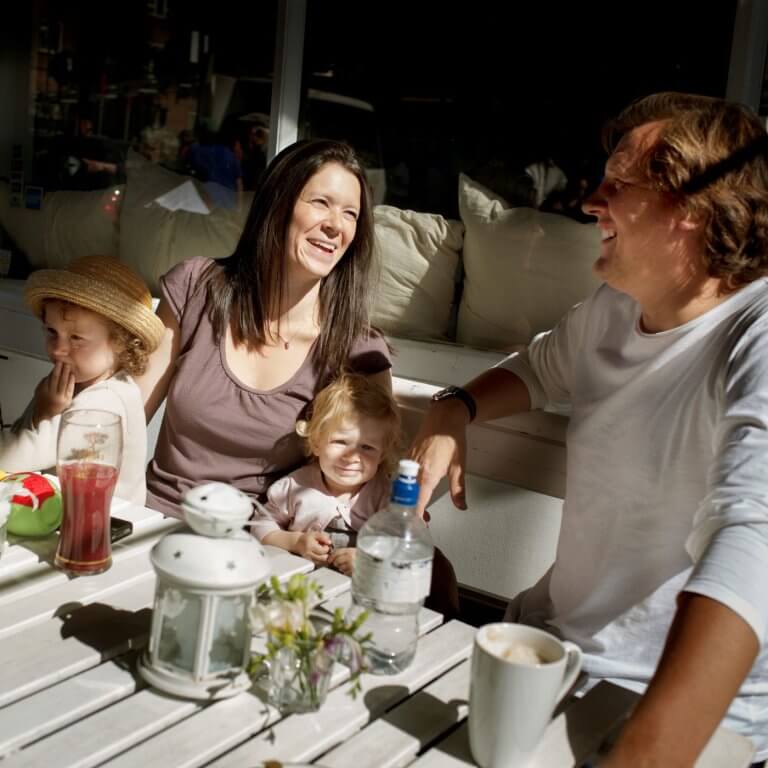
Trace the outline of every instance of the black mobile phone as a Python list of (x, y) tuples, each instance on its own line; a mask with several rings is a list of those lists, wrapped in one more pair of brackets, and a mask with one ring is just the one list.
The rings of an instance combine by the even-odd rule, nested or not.
[(130, 535), (133, 531), (133, 526), (130, 521), (115, 517), (110, 517), (110, 530), (111, 542), (114, 543)]

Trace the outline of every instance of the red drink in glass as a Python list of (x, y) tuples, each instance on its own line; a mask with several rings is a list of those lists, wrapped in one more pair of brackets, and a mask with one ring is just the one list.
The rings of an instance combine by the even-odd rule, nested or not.
[(75, 462), (59, 466), (59, 474), (63, 503), (63, 517), (55, 560), (56, 566), (73, 574), (81, 575), (96, 574), (107, 570), (111, 565), (110, 506), (119, 471), (114, 467), (90, 462)]

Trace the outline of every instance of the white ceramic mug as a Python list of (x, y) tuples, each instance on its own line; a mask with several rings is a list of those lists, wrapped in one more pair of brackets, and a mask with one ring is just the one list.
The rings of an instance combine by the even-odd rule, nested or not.
[[(572, 685), (581, 668), (582, 652), (575, 644), (563, 641), (540, 629), (513, 623), (493, 623), (481, 627), (476, 633), (472, 657), (469, 710), (469, 738), (472, 755), (480, 768), (515, 768), (526, 765), (542, 736), (556, 705)], [(542, 663), (528, 663), (504, 657), (504, 653), (518, 646), (523, 648), (522, 654), (535, 652)]]

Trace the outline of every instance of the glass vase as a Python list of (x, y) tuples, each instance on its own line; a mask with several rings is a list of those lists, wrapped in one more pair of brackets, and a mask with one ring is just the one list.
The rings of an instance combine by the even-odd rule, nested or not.
[(299, 647), (283, 647), (278, 650), (274, 658), (266, 662), (267, 672), (267, 700), (283, 714), (313, 712), (318, 710), (326, 700), (335, 657), (324, 648), (303, 649)]

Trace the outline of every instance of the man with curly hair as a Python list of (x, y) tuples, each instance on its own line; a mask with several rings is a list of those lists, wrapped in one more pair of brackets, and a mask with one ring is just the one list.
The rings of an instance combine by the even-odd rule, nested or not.
[(714, 98), (663, 92), (631, 104), (609, 127), (606, 138), (609, 157), (602, 182), (583, 205), (585, 213), (595, 217), (603, 239), (594, 269), (605, 282), (590, 298), (573, 308), (552, 331), (536, 336), (525, 352), (513, 355), (457, 392), (432, 404), (412, 451), (424, 467), (422, 509), (441, 476), (448, 475), (454, 504), (464, 507), (465, 429), (472, 416), (484, 421), (554, 403), (568, 403), (572, 412), (567, 439), (567, 488), (556, 562), (540, 582), (511, 603), (508, 618), (537, 625), (581, 645), (591, 685), (604, 678), (644, 694), (603, 766), (691, 766), (721, 721), (752, 739), (760, 761), (768, 757), (768, 300), (768, 138), (759, 118), (742, 106)]

